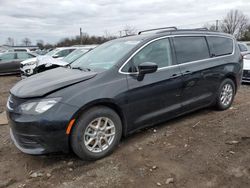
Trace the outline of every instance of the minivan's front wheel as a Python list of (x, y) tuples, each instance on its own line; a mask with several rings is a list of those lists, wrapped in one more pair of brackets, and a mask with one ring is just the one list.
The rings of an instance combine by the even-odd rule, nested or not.
[(116, 112), (109, 108), (102, 106), (96, 106), (84, 112), (75, 125), (72, 131), (71, 138), (71, 146), (76, 155), (85, 160), (96, 160), (106, 156), (111, 153), (118, 144), (121, 138), (122, 132), (122, 124), (120, 119)]
[(216, 105), (219, 110), (224, 110), (228, 109), (231, 105), (233, 101), (235, 94), (235, 86), (234, 82), (230, 79), (225, 79), (221, 84), (218, 92), (216, 101)]

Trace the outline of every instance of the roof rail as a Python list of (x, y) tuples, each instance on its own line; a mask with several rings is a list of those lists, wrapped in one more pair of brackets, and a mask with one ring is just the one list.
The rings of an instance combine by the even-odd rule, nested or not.
[(204, 27), (205, 28), (200, 28), (186, 29), (177, 29), (180, 31), (209, 31), (209, 29)]
[(177, 27), (173, 26), (174, 27), (167, 27), (159, 28), (151, 29), (140, 31), (139, 30), (138, 35), (140, 35), (142, 33), (153, 31), (161, 30), (168, 31), (177, 30)]
[(193, 29), (195, 30), (208, 31), (210, 30), (206, 27), (201, 27), (203, 28), (197, 28)]

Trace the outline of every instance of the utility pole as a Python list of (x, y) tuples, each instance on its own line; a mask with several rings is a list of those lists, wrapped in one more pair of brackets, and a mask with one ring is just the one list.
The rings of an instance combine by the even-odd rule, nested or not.
[(216, 31), (218, 31), (218, 26), (219, 20), (216, 20)]
[(82, 45), (83, 42), (82, 37), (82, 28), (80, 28), (80, 44)]

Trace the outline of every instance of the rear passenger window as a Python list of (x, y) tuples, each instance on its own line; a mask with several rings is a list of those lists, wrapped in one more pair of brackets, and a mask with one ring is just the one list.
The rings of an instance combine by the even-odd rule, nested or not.
[(181, 64), (182, 63), (183, 63), (200, 60), (209, 58), (209, 51), (207, 43), (205, 37), (174, 37), (173, 39), (177, 58), (177, 62)]
[(213, 36), (208, 36), (207, 38), (211, 53), (211, 55), (215, 57), (219, 56), (232, 54), (233, 50), (233, 40), (229, 38)]

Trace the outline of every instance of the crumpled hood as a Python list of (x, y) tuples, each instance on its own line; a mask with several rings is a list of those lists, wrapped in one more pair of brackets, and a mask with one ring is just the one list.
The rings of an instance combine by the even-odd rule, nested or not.
[(25, 65), (25, 64), (33, 62), (36, 62), (37, 61), (37, 57), (33, 57), (35, 58), (30, 58), (21, 62), (21, 64)]
[(46, 55), (45, 56), (39, 57), (38, 60), (37, 66), (45, 65), (47, 66), (56, 65), (60, 66), (64, 66), (68, 65), (68, 63), (63, 61), (64, 60), (62, 60), (58, 58), (54, 58), (50, 56)]
[(248, 59), (244, 59), (243, 66), (243, 70), (250, 70), (250, 60)]
[(55, 90), (80, 82), (90, 79), (97, 75), (97, 73), (95, 72), (85, 72), (78, 70), (74, 69), (62, 68), (57, 68), (51, 70), (34, 75), (17, 83), (14, 87), (12, 87), (10, 91), (15, 97), (23, 98), (40, 97), (45, 95)]

